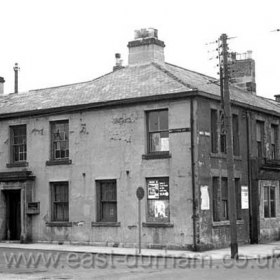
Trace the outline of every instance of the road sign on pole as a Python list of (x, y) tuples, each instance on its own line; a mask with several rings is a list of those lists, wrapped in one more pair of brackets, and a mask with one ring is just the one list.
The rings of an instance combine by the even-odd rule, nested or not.
[(138, 223), (139, 239), (139, 254), (141, 254), (141, 200), (143, 199), (145, 192), (143, 188), (144, 187), (139, 186), (136, 191), (136, 195), (138, 199)]

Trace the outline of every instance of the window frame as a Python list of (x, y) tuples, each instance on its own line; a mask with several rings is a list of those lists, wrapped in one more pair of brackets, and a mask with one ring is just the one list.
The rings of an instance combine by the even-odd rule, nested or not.
[[(67, 181), (61, 181), (57, 182), (51, 182), (50, 185), (50, 196), (51, 214), (51, 222), (65, 223), (69, 222), (69, 182)], [(63, 198), (67, 197), (67, 200), (57, 201), (55, 199), (55, 193), (59, 187), (63, 187), (66, 188), (66, 196), (65, 193), (65, 189), (63, 194), (64, 194)], [(57, 213), (58, 205), (63, 208), (62, 209), (62, 214), (63, 218), (62, 219), (58, 219), (57, 217)]]
[[(10, 126), (10, 161), (12, 164), (16, 164), (25, 163), (27, 160), (27, 129), (26, 124), (23, 124), (19, 125), (14, 125)], [(23, 137), (24, 139), (23, 143), (19, 144), (15, 144), (15, 131), (22, 129), (23, 129), (25, 133), (25, 135), (23, 134), (18, 137)], [(15, 148), (17, 147), (20, 149), (21, 146), (23, 148), (23, 152), (17, 151), (20, 153), (18, 154), (19, 160), (15, 160), (15, 154), (16, 156)], [(20, 157), (21, 153), (23, 155), (24, 159), (21, 160)]]
[[(50, 157), (52, 161), (62, 161), (69, 160), (70, 149), (69, 148), (69, 120), (57, 120), (55, 121), (50, 121), (50, 134), (51, 146)], [(55, 133), (54, 134), (55, 125), (57, 125), (58, 124), (64, 124), (64, 126), (67, 124), (68, 131), (65, 132), (65, 130), (62, 132), (66, 133), (64, 135), (64, 138), (66, 134), (68, 138), (65, 140), (55, 141), (53, 136)], [(55, 150), (55, 142), (59, 143), (64, 142), (66, 143), (66, 149), (62, 150), (63, 149), (57, 150)], [(56, 157), (55, 152), (56, 151), (63, 151), (67, 154), (63, 157)], [(68, 150), (67, 148), (68, 146)]]
[[(265, 157), (264, 140), (264, 135), (265, 131), (264, 126), (265, 128), (265, 122), (260, 120), (256, 120), (256, 134), (257, 152), (257, 156), (258, 158), (262, 158)], [(260, 139), (258, 139), (258, 138), (258, 133), (260, 137)], [(260, 129), (259, 133), (258, 132), (258, 128)]]
[[(276, 218), (276, 208), (277, 210), (276, 203), (276, 187), (274, 186), (266, 185), (264, 186), (263, 187), (263, 196), (264, 194), (263, 201), (263, 217), (266, 218)], [(274, 195), (274, 199), (271, 199), (271, 193), (273, 189)], [(269, 215), (266, 215), (266, 203), (268, 211), (267, 214)], [(266, 189), (267, 191), (267, 199), (265, 199), (266, 193)], [(273, 213), (272, 215), (272, 211), (273, 209)], [(273, 204), (273, 208), (272, 206)]]
[[(170, 149), (170, 145), (169, 128), (169, 112), (168, 108), (159, 108), (161, 109), (150, 110), (146, 111), (146, 122), (147, 140), (147, 153), (150, 154), (164, 154), (169, 153)], [(159, 124), (159, 129), (150, 131), (150, 114), (157, 112), (159, 114), (161, 113), (159, 112), (164, 112), (166, 111), (167, 113), (167, 128), (165, 129), (160, 129), (160, 121)], [(151, 135), (154, 134), (159, 134), (162, 133), (167, 133), (168, 135), (168, 137), (160, 137), (160, 139), (163, 138), (168, 138), (168, 150), (158, 151), (152, 149), (151, 139)]]
[[(271, 153), (271, 159), (278, 159), (278, 129), (279, 129), (278, 125), (274, 124), (271, 124), (271, 134), (270, 132), (271, 137), (270, 141)], [(274, 135), (273, 133), (274, 131)]]
[(237, 114), (232, 114), (232, 128), (233, 146), (233, 155), (236, 156), (240, 156), (240, 147), (239, 130), (240, 132), (239, 123), (239, 115)]
[[(106, 179), (104, 180), (97, 180), (96, 183), (96, 221), (100, 223), (117, 223), (118, 221), (118, 210), (117, 189), (117, 180), (115, 179)], [(114, 195), (115, 199), (103, 199), (102, 186), (104, 184), (110, 184), (115, 187), (114, 188)], [(114, 208), (115, 214), (112, 219), (107, 219), (109, 218), (104, 216), (104, 205), (110, 205), (108, 204), (114, 205)]]

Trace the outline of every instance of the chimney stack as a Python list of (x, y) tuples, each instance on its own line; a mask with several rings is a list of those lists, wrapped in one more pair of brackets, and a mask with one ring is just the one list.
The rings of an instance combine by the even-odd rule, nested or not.
[(124, 68), (124, 66), (122, 66), (123, 59), (122, 61), (121, 56), (121, 54), (120, 53), (116, 53), (115, 55), (116, 63), (114, 67), (113, 66), (113, 71), (114, 71)]
[(3, 95), (4, 93), (4, 85), (5, 81), (3, 77), (0, 77), (0, 95)]
[(239, 54), (235, 52), (231, 53), (231, 59), (230, 57), (231, 63), (230, 68), (231, 78), (230, 82), (235, 85), (253, 94), (256, 94), (255, 70), (255, 62), (252, 58), (252, 51), (247, 51), (247, 52), (243, 54)]
[(164, 55), (164, 49), (165, 45), (164, 42), (158, 39), (158, 30), (153, 28), (149, 28), (147, 29), (141, 29), (135, 31), (135, 36), (134, 40), (128, 43), (129, 53), (128, 62), (129, 66), (133, 65), (150, 63), (155, 62), (162, 64), (165, 62)]
[(280, 104), (280, 94), (276, 94), (278, 95), (274, 95), (275, 99), (275, 101), (279, 102)]
[(14, 69), (15, 75), (15, 80), (14, 89), (14, 93), (18, 93), (18, 71), (21, 69), (18, 67), (18, 63), (15, 63), (15, 65), (13, 69)]

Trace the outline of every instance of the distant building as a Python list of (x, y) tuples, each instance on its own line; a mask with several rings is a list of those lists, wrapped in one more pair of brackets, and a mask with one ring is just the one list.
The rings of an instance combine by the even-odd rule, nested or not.
[[(138, 233), (136, 188), (141, 185), (146, 189), (142, 203), (142, 239), (144, 247), (157, 248), (161, 247), (200, 250), (227, 246), (229, 242), (228, 195), (225, 134), (221, 128), (222, 120), (219, 83), (212, 78), (165, 62), (164, 53), (165, 43), (158, 39), (157, 29), (146, 29), (135, 32), (135, 40), (128, 43), (129, 53), (128, 66), (123, 67), (118, 53), (114, 71), (92, 81), (0, 96), (0, 240), (63, 242), (115, 246), (137, 246)], [(234, 82), (245, 89), (233, 86), (230, 90), (232, 101), (235, 187), (237, 197), (238, 239), (240, 243), (255, 243), (278, 239), (280, 235), (279, 158), (279, 124), (280, 108), (278, 102), (261, 97), (244, 88), (236, 76)], [(253, 88), (254, 80), (244, 82)], [(246, 68), (239, 67), (239, 72)]]

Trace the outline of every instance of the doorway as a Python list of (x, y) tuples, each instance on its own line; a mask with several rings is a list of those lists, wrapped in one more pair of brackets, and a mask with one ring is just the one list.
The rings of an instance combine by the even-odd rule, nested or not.
[(17, 241), (20, 240), (21, 232), (21, 190), (4, 190), (6, 205), (6, 240), (13, 240)]

